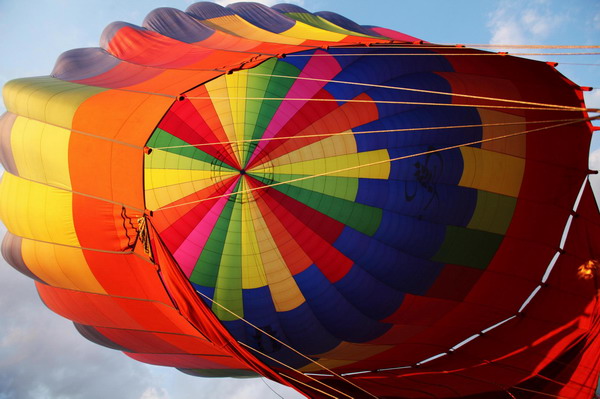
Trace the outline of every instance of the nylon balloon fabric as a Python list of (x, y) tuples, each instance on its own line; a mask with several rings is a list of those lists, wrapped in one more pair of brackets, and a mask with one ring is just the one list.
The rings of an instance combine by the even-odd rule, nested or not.
[(583, 398), (593, 398), (599, 372), (597, 277), (600, 253), (600, 214), (588, 182), (588, 157), (592, 128), (580, 88), (546, 63), (457, 46), (436, 45), (390, 29), (360, 25), (334, 12), (311, 13), (290, 3), (269, 7), (254, 3), (237, 3), (226, 7), (202, 1), (182, 11), (164, 7), (150, 12), (141, 27), (118, 21), (105, 28), (99, 48), (74, 49), (61, 55), (51, 76), (13, 80), (3, 88), (7, 112), (0, 120), (0, 155), (5, 171), (0, 188), (0, 217), (8, 230), (1, 249), (7, 262), (34, 280), (43, 302), (53, 311), (72, 320), (83, 337), (147, 363), (175, 367), (188, 374), (207, 377), (251, 377), (261, 375), (293, 387), (309, 397), (458, 398), (532, 397), (536, 394)]

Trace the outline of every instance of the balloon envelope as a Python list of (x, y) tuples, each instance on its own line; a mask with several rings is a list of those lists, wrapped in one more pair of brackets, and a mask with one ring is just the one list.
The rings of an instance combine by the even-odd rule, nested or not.
[(600, 217), (587, 180), (589, 144), (592, 130), (579, 87), (545, 63), (460, 47), (435, 45), (389, 29), (362, 26), (332, 12), (311, 13), (294, 5), (234, 4), (224, 8), (213, 3), (194, 3), (185, 12), (168, 8), (153, 10), (140, 27), (120, 22), (107, 26), (99, 48), (74, 49), (61, 55), (51, 76), (15, 80), (5, 85), (4, 98), (8, 111), (0, 121), (1, 161), (6, 170), (0, 186), (0, 217), (9, 230), (1, 246), (4, 257), (16, 268), (34, 279), (42, 300), (52, 310), (71, 320), (84, 337), (144, 362), (175, 367), (192, 375), (249, 377), (261, 374), (315, 397), (492, 397), (507, 390), (539, 391), (564, 397), (593, 397), (598, 371), (596, 272), (600, 238)]

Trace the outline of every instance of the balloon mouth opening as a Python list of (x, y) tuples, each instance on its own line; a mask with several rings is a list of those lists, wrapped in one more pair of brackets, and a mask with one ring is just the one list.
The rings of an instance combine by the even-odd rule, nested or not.
[[(237, 159), (241, 165), (237, 168), (237, 178), (231, 180), (231, 175), (227, 177), (223, 175), (223, 164), (227, 164), (226, 159), (237, 158), (235, 154), (242, 154), (246, 151), (252, 152), (252, 144), (249, 149), (237, 143), (230, 143), (226, 151), (219, 152), (211, 163), (210, 178), (217, 192), (225, 193), (229, 193), (228, 200), (233, 202), (244, 203), (254, 202), (265, 194), (270, 189), (269, 186), (274, 183), (274, 167), (270, 159), (266, 154), (262, 152), (257, 155), (258, 161), (250, 165), (245, 164), (251, 161), (247, 159), (245, 163), (243, 158)], [(232, 190), (231, 187), (239, 184), (238, 188)], [(246, 181), (243, 185), (241, 181)]]

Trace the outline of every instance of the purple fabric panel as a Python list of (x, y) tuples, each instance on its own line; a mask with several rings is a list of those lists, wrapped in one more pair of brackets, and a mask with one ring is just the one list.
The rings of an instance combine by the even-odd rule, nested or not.
[(284, 13), (304, 13), (311, 14), (310, 12), (303, 8), (299, 6), (292, 4), (285, 3), (281, 4), (277, 4), (271, 7), (273, 9), (279, 12)]
[(256, 3), (237, 3), (226, 6), (227, 7), (252, 24), (270, 32), (279, 33), (286, 31), (295, 25), (295, 21), (264, 5)]
[(355, 32), (364, 34), (369, 35), (379, 36), (374, 32), (366, 27), (362, 26), (351, 20), (339, 14), (333, 12), (327, 11), (321, 11), (313, 14), (323, 18), (345, 29)]
[(18, 116), (7, 111), (0, 118), (0, 162), (6, 171), (14, 175), (18, 176), (18, 172), (11, 148), (11, 132), (14, 122)]
[(193, 43), (202, 41), (209, 37), (214, 33), (214, 29), (204, 25), (190, 15), (176, 9), (164, 7), (156, 9), (150, 12), (145, 19), (142, 26), (168, 37), (187, 43)]
[(22, 243), (22, 238), (11, 233), (7, 232), (2, 242), (1, 249), (1, 254), (8, 264), (26, 276), (39, 282), (44, 283), (41, 279), (34, 275), (26, 265), (23, 259), (21, 251)]
[(191, 5), (186, 9), (187, 13), (200, 20), (204, 20), (219, 17), (231, 15), (235, 15), (235, 12), (227, 8), (221, 6), (217, 4), (210, 2), (199, 2)]
[(52, 72), (52, 76), (62, 80), (75, 81), (94, 77), (102, 74), (110, 70), (119, 64), (120, 60), (100, 48), (81, 48), (67, 51), (60, 55), (56, 63)]
[(115, 343), (104, 336), (95, 328), (93, 326), (85, 325), (74, 322), (73, 323), (76, 329), (82, 336), (92, 342), (105, 347), (112, 349), (123, 351), (131, 351), (126, 348), (120, 345)]

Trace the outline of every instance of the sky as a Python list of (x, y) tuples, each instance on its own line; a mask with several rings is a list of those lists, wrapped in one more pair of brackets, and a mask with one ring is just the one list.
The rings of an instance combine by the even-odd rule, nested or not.
[[(0, 399), (103, 399), (109, 397), (132, 399), (192, 399), (215, 398), (242, 399), (299, 398), (304, 397), (287, 388), (263, 379), (243, 380), (194, 378), (172, 369), (147, 365), (133, 361), (121, 353), (92, 344), (78, 334), (71, 323), (47, 310), (38, 297), (32, 281), (16, 272), (0, 259)], [(569, 45), (600, 45), (600, 3), (596, 0), (509, 0), (500, 1), (462, 0), (428, 0), (416, 1), (394, 0), (298, 0), (290, 2), (312, 11), (335, 11), (363, 25), (376, 25), (394, 29), (434, 43)], [(184, 10), (193, 2), (182, 0), (0, 0), (0, 85), (13, 78), (49, 74), (59, 53), (73, 48), (97, 46), (102, 29), (111, 22), (119, 20), (140, 25), (147, 13), (155, 8), (167, 6)], [(558, 69), (577, 84), (598, 88), (585, 96), (588, 107), (600, 108), (600, 55), (581, 56), (547, 55), (537, 59), (559, 62)], [(600, 170), (600, 133), (595, 133), (590, 156), (590, 168)], [(600, 177), (596, 177), (593, 183), (597, 198), (600, 198)], [(259, 2), (270, 5), (280, 2), (266, 0)], [(223, 6), (231, 2), (215, 1)], [(6, 111), (0, 103), (0, 113)], [(6, 229), (0, 226), (2, 236)]]

